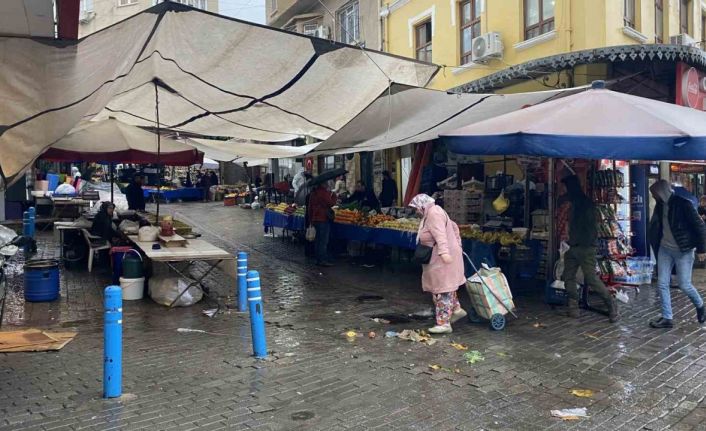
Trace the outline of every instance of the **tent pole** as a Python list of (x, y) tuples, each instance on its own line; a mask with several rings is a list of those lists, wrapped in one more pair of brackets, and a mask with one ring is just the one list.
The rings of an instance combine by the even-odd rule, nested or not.
[(156, 213), (156, 217), (155, 222), (159, 225), (160, 199), (159, 199), (161, 188), (161, 165), (160, 161), (161, 155), (161, 135), (160, 131), (159, 108), (159, 99), (158, 86), (156, 81), (154, 81), (155, 95), (156, 120), (157, 140), (157, 186)]
[(556, 249), (555, 242), (556, 235), (555, 228), (555, 172), (554, 159), (549, 157), (548, 164), (548, 177), (547, 186), (548, 190), (549, 226), (547, 261), (548, 268), (547, 269), (547, 279), (550, 280), (554, 278), (554, 271), (555, 253)]
[(111, 199), (111, 203), (114, 203), (114, 163), (110, 162), (110, 179), (111, 185), (110, 183)]
[[(524, 178), (525, 182), (524, 189), (524, 227), (529, 228), (530, 222), (530, 189), (529, 170), (528, 165), (525, 165), (524, 170)], [(528, 233), (527, 238), (529, 238), (529, 234), (530, 230), (528, 229)]]

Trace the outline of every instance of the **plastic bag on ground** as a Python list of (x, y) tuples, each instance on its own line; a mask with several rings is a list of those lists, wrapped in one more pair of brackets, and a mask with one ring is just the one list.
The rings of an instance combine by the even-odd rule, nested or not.
[[(187, 288), (189, 282), (182, 278), (178, 277), (152, 277), (149, 281), (149, 295), (155, 302), (166, 306), (170, 306), (180, 293)], [(202, 299), (203, 293), (200, 288), (193, 286), (184, 293), (174, 305), (177, 306), (189, 306), (197, 303)]]

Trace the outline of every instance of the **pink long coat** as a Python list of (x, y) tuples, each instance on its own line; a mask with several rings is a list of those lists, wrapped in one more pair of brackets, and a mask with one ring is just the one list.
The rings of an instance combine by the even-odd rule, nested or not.
[[(431, 202), (424, 210), (425, 218), (424, 225), (419, 232), (420, 244), (434, 247), (431, 259), (429, 264), (423, 265), (422, 284), (423, 290), (434, 294), (445, 293), (456, 291), (466, 280), (464, 273), (461, 238), (457, 224), (450, 219), (442, 208)], [(440, 254), (449, 253), (453, 261), (447, 264), (442, 261)]]

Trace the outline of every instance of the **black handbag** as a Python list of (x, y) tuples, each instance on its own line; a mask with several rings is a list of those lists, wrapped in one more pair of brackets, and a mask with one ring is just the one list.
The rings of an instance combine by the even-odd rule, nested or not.
[(414, 254), (412, 258), (412, 262), (416, 264), (420, 264), (424, 265), (429, 264), (432, 256), (433, 251), (433, 247), (428, 246), (420, 244), (417, 244)]
[[(433, 251), (433, 246), (428, 246), (418, 243), (412, 258), (413, 263), (425, 265), (430, 263)], [(448, 214), (447, 216), (446, 224), (448, 224)]]

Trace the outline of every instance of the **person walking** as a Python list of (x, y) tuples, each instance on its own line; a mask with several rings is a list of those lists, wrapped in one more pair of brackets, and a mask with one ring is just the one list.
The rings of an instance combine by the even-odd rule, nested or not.
[(327, 183), (320, 183), (310, 195), (307, 207), (309, 224), (310, 223), (314, 226), (316, 233), (314, 242), (317, 265), (322, 266), (332, 266), (328, 259), (328, 254), (327, 252), (329, 239), (332, 207), (336, 204), (336, 197), (328, 188)]
[(661, 317), (648, 323), (652, 328), (673, 328), (673, 317), (671, 304), (670, 283), (672, 270), (675, 266), (679, 287), (690, 299), (696, 308), (697, 320), (701, 325), (706, 319), (703, 299), (692, 283), (692, 270), (696, 251), (699, 261), (706, 261), (706, 226), (689, 200), (677, 195), (666, 180), (659, 180), (650, 187), (650, 191), (657, 202), (649, 227), (649, 241), (657, 258), (658, 274), (658, 287), (661, 298)]
[(146, 207), (145, 203), (144, 192), (142, 188), (143, 182), (143, 177), (137, 173), (133, 178), (132, 182), (126, 187), (125, 191), (125, 195), (128, 205), (128, 209), (138, 211), (144, 212)]
[(396, 205), (398, 196), (397, 186), (395, 181), (393, 180), (389, 171), (383, 171), (382, 174), (383, 178), (382, 183), (382, 189), (379, 198), (380, 203), (381, 207), (391, 207)]
[(580, 316), (578, 304), (579, 295), (577, 287), (576, 276), (579, 268), (583, 271), (584, 279), (590, 289), (601, 297), (607, 306), (610, 322), (613, 323), (619, 320), (617, 303), (596, 273), (597, 260), (596, 255), (597, 227), (598, 223), (597, 210), (591, 199), (584, 194), (579, 179), (576, 175), (571, 175), (564, 178), (562, 182), (566, 189), (566, 196), (571, 206), (569, 217), (569, 234), (568, 243), (570, 247), (564, 256), (564, 276), (565, 288), (569, 297), (569, 317), (576, 318)]
[(410, 204), (422, 218), (417, 235), (417, 243), (433, 248), (431, 258), (428, 264), (423, 264), (422, 283), (422, 290), (431, 293), (435, 305), (436, 317), (436, 325), (428, 330), (433, 334), (444, 334), (452, 332), (451, 324), (467, 315), (466, 311), (461, 308), (457, 294), (458, 287), (466, 283), (465, 277), (460, 233), (457, 224), (451, 220), (443, 209), (435, 204), (435, 200), (426, 194), (419, 194), (413, 198)]

